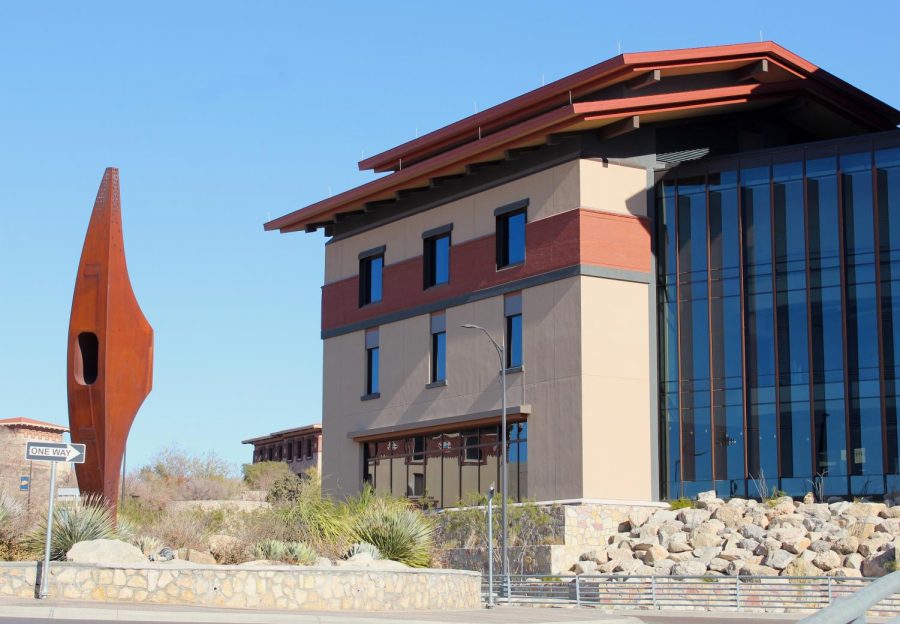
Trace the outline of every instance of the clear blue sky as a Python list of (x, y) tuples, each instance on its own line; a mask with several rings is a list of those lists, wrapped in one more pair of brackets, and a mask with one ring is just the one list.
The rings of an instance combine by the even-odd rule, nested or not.
[(213, 449), (237, 465), (250, 457), (241, 439), (321, 419), (320, 289), (323, 270), (323, 235), (263, 233), (262, 222), (372, 178), (356, 170), (356, 161), (489, 106), (617, 54), (618, 44), (625, 52), (755, 41), (761, 34), (893, 105), (899, 107), (900, 3), (792, 2), (519, 2), (304, 3), (300, 2), (1, 2), (0, 15), (0, 417), (23, 416), (66, 423), (65, 336), (76, 270), (90, 209), (105, 166), (120, 167), (126, 248), (133, 286), (156, 335), (155, 384), (134, 425), (129, 443), (129, 466), (138, 465), (171, 441), (197, 452)]

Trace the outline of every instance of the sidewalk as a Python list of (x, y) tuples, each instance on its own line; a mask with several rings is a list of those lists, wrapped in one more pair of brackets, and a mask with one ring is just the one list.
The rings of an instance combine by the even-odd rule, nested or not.
[(581, 622), (587, 624), (641, 624), (640, 618), (629, 615), (613, 615), (587, 610), (550, 608), (506, 607), (468, 611), (412, 612), (305, 612), (223, 609), (161, 605), (47, 600), (7, 599), (0, 599), (0, 622), (5, 618), (35, 618), (41, 620), (127, 621), (134, 622), (182, 622), (194, 624), (312, 624), (384, 624), (388, 622), (424, 622), (434, 624), (498, 624), (505, 623), (540, 624), (555, 624), (563, 622)]

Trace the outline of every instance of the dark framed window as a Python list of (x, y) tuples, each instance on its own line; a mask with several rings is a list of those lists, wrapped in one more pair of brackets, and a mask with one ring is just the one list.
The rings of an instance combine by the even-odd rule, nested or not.
[(426, 289), (437, 285), (449, 283), (449, 260), (451, 237), (450, 231), (453, 226), (446, 226), (423, 233), (423, 285)]
[(506, 296), (504, 301), (506, 365), (508, 368), (521, 367), (523, 362), (522, 347), (522, 336), (523, 332), (522, 319), (522, 304), (521, 293)]
[(498, 269), (525, 262), (527, 201), (521, 201), (495, 210), (496, 222), (496, 263)]
[(385, 246), (361, 253), (359, 259), (359, 303), (360, 307), (370, 304), (380, 302), (382, 298), (382, 282)]
[(367, 397), (371, 397), (379, 394), (379, 332), (378, 328), (366, 330), (366, 383), (365, 388)]
[(446, 380), (446, 317), (444, 312), (436, 313), (431, 316), (431, 325), (430, 329), (431, 335), (431, 383), (441, 382)]

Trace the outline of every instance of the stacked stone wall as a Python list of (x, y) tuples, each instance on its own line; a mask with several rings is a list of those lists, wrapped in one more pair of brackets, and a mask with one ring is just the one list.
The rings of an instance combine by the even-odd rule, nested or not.
[[(49, 598), (218, 607), (304, 610), (360, 610), (381, 611), (474, 609), (480, 607), (480, 574), (464, 571), (423, 569), (395, 571), (375, 571), (363, 569), (303, 568), (295, 566), (244, 567), (240, 566), (201, 566), (179, 567), (159, 565), (134, 566), (88, 565), (60, 562), (52, 564), (49, 580)], [(0, 596), (34, 598), (39, 564), (30, 563), (0, 563)]]

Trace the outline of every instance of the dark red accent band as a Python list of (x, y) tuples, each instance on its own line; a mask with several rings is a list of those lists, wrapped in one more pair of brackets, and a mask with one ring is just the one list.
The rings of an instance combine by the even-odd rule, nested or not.
[(495, 239), (493, 234), (452, 245), (450, 256), (450, 283), (422, 290), (423, 258), (419, 256), (383, 267), (383, 301), (360, 308), (358, 304), (358, 276), (325, 285), (322, 292), (322, 327), (325, 331), (380, 316), (470, 293), (559, 269), (585, 264), (627, 270), (649, 272), (651, 267), (651, 251), (650, 222), (646, 218), (608, 213), (585, 209), (575, 209), (526, 224), (526, 261), (520, 265), (496, 270)]

